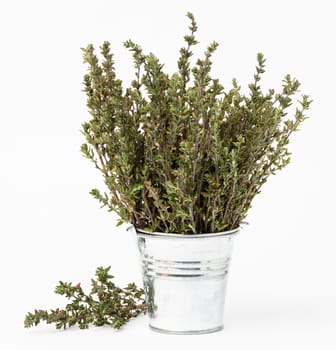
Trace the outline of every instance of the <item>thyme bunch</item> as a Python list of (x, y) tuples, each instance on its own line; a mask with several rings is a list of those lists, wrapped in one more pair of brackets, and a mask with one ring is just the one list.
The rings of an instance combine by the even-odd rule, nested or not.
[(128, 222), (144, 230), (188, 234), (224, 231), (238, 227), (245, 218), (253, 200), (269, 177), (289, 164), (290, 160), (289, 141), (292, 133), (298, 130), (304, 120), (311, 101), (308, 95), (297, 96), (301, 82), (287, 74), (284, 78), (279, 93), (273, 89), (263, 90), (260, 84), (266, 61), (262, 53), (257, 53), (257, 63), (252, 81), (248, 86), (250, 92), (243, 94), (236, 79), (232, 79), (232, 87), (226, 90), (216, 78), (211, 77), (212, 57), (218, 46), (216, 42), (210, 43), (202, 58), (197, 59), (195, 64), (191, 64), (192, 49), (198, 42), (195, 36), (197, 25), (192, 14), (188, 13), (190, 34), (184, 36), (185, 46), (180, 49), (176, 72), (170, 75), (163, 71), (164, 66), (153, 53), (145, 54), (139, 45), (130, 40), (123, 44), (132, 52), (136, 76), (129, 87), (123, 88), (121, 80), (117, 78), (109, 42), (105, 41), (100, 48), (102, 60), (98, 58), (92, 45), (82, 49), (84, 61), (89, 71), (84, 77), (84, 91), (87, 96), (87, 105), (91, 118), (81, 126), (86, 141), (81, 148), (83, 155), (92, 161), (97, 169), (102, 173), (107, 189), (105, 193), (95, 188), (90, 192), (103, 205), (120, 216), (119, 224)]
[(46, 310), (36, 310), (27, 314), (24, 320), (24, 326), (27, 328), (38, 325), (41, 321), (45, 321), (47, 324), (54, 323), (57, 329), (65, 329), (73, 326), (77, 324), (81, 330), (88, 328), (90, 324), (97, 326), (109, 325), (114, 328), (119, 329), (131, 319), (141, 314), (146, 312), (146, 305), (144, 297), (144, 291), (138, 288), (134, 283), (130, 283), (124, 288), (119, 288), (112, 282), (113, 276), (109, 274), (110, 267), (105, 268), (98, 267), (95, 274), (97, 279), (91, 279), (91, 293), (85, 294), (80, 284), (75, 284), (60, 281), (55, 290), (56, 294), (64, 295), (70, 301), (64, 309)]

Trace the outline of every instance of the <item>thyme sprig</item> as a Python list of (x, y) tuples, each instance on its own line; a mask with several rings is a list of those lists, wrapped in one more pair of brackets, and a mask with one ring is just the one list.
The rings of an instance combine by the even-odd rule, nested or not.
[(138, 288), (134, 283), (130, 283), (124, 288), (117, 287), (111, 280), (115, 277), (109, 274), (110, 267), (105, 268), (98, 267), (95, 274), (97, 279), (91, 279), (91, 293), (85, 294), (80, 284), (75, 284), (60, 281), (55, 290), (56, 294), (64, 295), (70, 301), (63, 310), (59, 308), (52, 310), (36, 310), (27, 314), (24, 320), (24, 326), (27, 328), (38, 325), (41, 321), (45, 321), (47, 324), (54, 323), (57, 329), (65, 329), (73, 326), (77, 324), (81, 330), (88, 328), (90, 324), (97, 326), (109, 325), (114, 328), (118, 329), (124, 325), (131, 319), (141, 314), (146, 312), (146, 306), (143, 289)]

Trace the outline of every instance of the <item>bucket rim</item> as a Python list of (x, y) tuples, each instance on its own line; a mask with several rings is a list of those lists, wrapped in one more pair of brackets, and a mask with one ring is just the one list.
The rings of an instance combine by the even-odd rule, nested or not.
[(237, 234), (240, 230), (241, 226), (238, 227), (234, 229), (220, 232), (211, 233), (189, 234), (168, 233), (162, 232), (150, 232), (133, 226), (138, 236), (150, 237), (165, 238), (170, 238), (189, 239), (202, 238), (204, 239), (214, 237), (228, 236)]

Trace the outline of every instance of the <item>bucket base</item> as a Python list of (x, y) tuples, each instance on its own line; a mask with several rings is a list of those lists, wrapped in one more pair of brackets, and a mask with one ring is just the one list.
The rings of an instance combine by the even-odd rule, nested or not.
[(149, 325), (149, 328), (154, 331), (157, 332), (166, 334), (179, 335), (191, 335), (204, 334), (211, 333), (223, 330), (224, 326), (223, 325), (221, 326), (209, 329), (201, 330), (180, 331), (173, 331), (162, 329)]

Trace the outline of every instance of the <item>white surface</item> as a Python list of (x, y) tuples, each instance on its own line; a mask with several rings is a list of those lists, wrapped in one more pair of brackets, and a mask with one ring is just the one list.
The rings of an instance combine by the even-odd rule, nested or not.
[[(214, 348), (233, 349), (335, 349), (336, 312), (335, 251), (335, 225), (333, 221), (335, 206), (335, 64), (334, 35), (336, 28), (332, 1), (161, 1), (2, 1), (0, 7), (1, 62), (0, 67), (1, 123), (0, 152), (1, 215), (0, 258), (1, 277), (0, 318), (0, 349), (77, 349), (108, 348), (117, 346), (156, 349), (187, 346), (194, 349)], [(96, 267), (111, 265), (118, 282), (141, 281), (134, 242), (123, 228), (114, 228), (114, 216), (99, 208), (98, 204), (87, 192), (101, 184), (100, 175), (87, 160), (82, 158), (79, 149), (83, 139), (79, 131), (80, 125), (87, 117), (84, 94), (80, 92), (84, 68), (79, 48), (90, 42), (99, 46), (105, 39), (112, 41), (119, 77), (129, 80), (133, 77), (132, 59), (121, 43), (129, 37), (142, 45), (145, 51), (154, 51), (166, 65), (168, 71), (173, 72), (188, 22), (184, 15), (188, 11), (194, 12), (199, 26), (200, 53), (213, 38), (221, 44), (214, 58), (214, 75), (219, 75), (227, 87), (234, 75), (244, 87), (251, 81), (257, 52), (262, 51), (269, 59), (263, 87), (279, 86), (283, 75), (290, 72), (302, 81), (302, 91), (311, 95), (315, 102), (301, 132), (294, 135), (291, 147), (293, 153), (291, 165), (270, 180), (256, 199), (248, 218), (250, 224), (236, 240), (226, 302), (225, 331), (216, 334), (197, 336), (166, 336), (148, 331), (145, 318), (139, 318), (119, 332), (104, 327), (83, 331), (75, 329), (64, 332), (55, 330), (51, 325), (29, 330), (22, 329), (24, 314), (31, 310), (65, 305), (63, 298), (52, 293), (59, 279), (88, 282)]]

